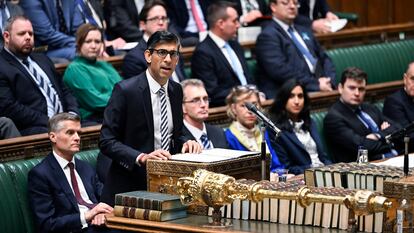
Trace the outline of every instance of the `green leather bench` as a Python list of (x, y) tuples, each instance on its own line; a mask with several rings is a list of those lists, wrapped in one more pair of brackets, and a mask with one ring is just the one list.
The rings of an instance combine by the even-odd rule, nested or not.
[[(30, 233), (35, 232), (34, 227), (34, 223), (28, 200), (27, 185), (27, 180), (28, 172), (44, 158), (42, 156), (27, 160), (19, 160), (0, 164), (0, 217), (0, 232), (15, 233), (20, 233), (25, 232)], [(89, 162), (94, 167), (96, 167), (96, 161), (99, 150), (93, 150), (83, 151), (76, 154), (77, 158)]]
[(337, 83), (339, 83), (342, 71), (349, 66), (355, 66), (364, 70), (368, 75), (368, 83), (371, 84), (398, 80), (402, 79), (402, 75), (406, 70), (408, 64), (414, 60), (414, 40), (404, 40), (395, 42), (383, 43), (345, 48), (332, 49), (327, 51), (328, 56), (332, 59), (336, 69), (336, 77)]

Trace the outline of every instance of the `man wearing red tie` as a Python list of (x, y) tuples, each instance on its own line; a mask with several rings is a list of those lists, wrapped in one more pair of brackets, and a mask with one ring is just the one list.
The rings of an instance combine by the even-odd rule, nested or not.
[(36, 226), (38, 232), (98, 232), (102, 231), (107, 232), (107, 229), (94, 227), (104, 225), (105, 215), (112, 212), (113, 208), (104, 203), (98, 203), (102, 187), (97, 177), (94, 169), (86, 162), (75, 158), (74, 154), (79, 151), (80, 145), (80, 138), (79, 134), (81, 129), (80, 120), (79, 116), (69, 113), (61, 113), (52, 117), (49, 121), (49, 138), (51, 142), (53, 151), (40, 163), (31, 170), (28, 175), (28, 188), (30, 204), (34, 214)]

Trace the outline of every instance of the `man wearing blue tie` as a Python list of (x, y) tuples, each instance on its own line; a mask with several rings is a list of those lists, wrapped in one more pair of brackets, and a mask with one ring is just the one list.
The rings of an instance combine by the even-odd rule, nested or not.
[(351, 67), (344, 70), (342, 74), (341, 81), (338, 87), (340, 98), (330, 109), (324, 120), (324, 126), (325, 136), (335, 162), (355, 162), (357, 159), (357, 149), (361, 146), (368, 150), (368, 160), (374, 160), (391, 157), (397, 154), (392, 145), (386, 143), (385, 136), (395, 131), (400, 126), (385, 117), (377, 107), (363, 102), (365, 94), (368, 75), (362, 69)]
[(238, 19), (238, 15), (234, 4), (229, 2), (217, 2), (209, 6), (207, 19), (210, 26), (210, 30), (205, 40), (197, 45), (191, 60), (191, 64), (192, 76), (203, 81), (208, 94), (211, 99), (210, 106), (223, 106), (226, 97), (234, 86), (252, 84), (253, 78), (248, 71), (243, 49), (238, 42), (234, 40), (237, 34), (237, 31), (240, 26)]
[(264, 92), (268, 98), (273, 98), (277, 90), (286, 80), (294, 78), (303, 82), (307, 91), (331, 91), (335, 86), (335, 69), (331, 61), (320, 46), (313, 34), (311, 30), (312, 29), (293, 24), (298, 14), (298, 8), (300, 5), (297, 0), (271, 0), (270, 3), (273, 19), (263, 30), (258, 37), (256, 45), (256, 55), (258, 63), (258, 67), (259, 77), (257, 81), (260, 90)]

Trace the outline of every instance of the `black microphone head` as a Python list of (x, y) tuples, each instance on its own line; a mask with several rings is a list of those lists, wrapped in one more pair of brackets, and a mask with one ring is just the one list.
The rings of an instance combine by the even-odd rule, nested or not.
[(256, 105), (253, 104), (249, 102), (245, 102), (245, 104), (246, 108), (250, 111), (255, 112), (257, 111), (257, 109)]

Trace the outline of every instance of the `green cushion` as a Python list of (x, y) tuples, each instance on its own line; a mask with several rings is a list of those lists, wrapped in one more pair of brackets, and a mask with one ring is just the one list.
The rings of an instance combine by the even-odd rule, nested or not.
[(25, 222), (18, 198), (14, 189), (14, 185), (9, 172), (7, 168), (2, 164), (0, 164), (0, 226), (0, 232), (14, 233), (29, 232), (26, 228)]
[(311, 113), (311, 117), (315, 123), (321, 140), (322, 145), (331, 161), (333, 161), (329, 148), (327, 144), (324, 132), (324, 119), (327, 114), (327, 111), (321, 111), (319, 112), (315, 112)]
[(334, 14), (336, 14), (339, 18), (343, 19), (347, 19), (347, 20), (356, 24), (358, 20), (359, 16), (357, 15), (359, 14), (347, 12), (334, 12)]
[(348, 48), (340, 48), (327, 51), (335, 66), (336, 70), (336, 79), (338, 84), (340, 80), (341, 74), (345, 68), (352, 66), (358, 67), (364, 70), (368, 75), (368, 84), (381, 83), (391, 81), (400, 80), (407, 67), (407, 64), (414, 60), (414, 40), (404, 40), (395, 42), (375, 44), (372, 45), (356, 46)]
[[(7, 169), (10, 175), (12, 182), (9, 186), (9, 192), (14, 194), (16, 197), (16, 201), (12, 201), (9, 203), (14, 203), (15, 207), (11, 209), (20, 209), (19, 206), (21, 207), (21, 211), (19, 215), (20, 216), (15, 218), (25, 223), (16, 224), (16, 227), (22, 227), (26, 226), (27, 229), (15, 231), (16, 232), (34, 232), (34, 223), (32, 213), (29, 205), (27, 189), (28, 172), (41, 161), (45, 157), (38, 157), (33, 159), (25, 160), (19, 160), (5, 163), (4, 165)], [(91, 164), (94, 167), (96, 167), (97, 156), (100, 150), (96, 149), (94, 150), (89, 150), (80, 152), (76, 154), (76, 157)], [(3, 187), (0, 180), (0, 195), (2, 195), (1, 187)], [(3, 179), (3, 175), (0, 170), (0, 179)], [(4, 208), (0, 205), (0, 214)], [(15, 232), (13, 231), (0, 231), (1, 232)], [(10, 192), (10, 190), (16, 191), (14, 192)], [(1, 230), (2, 225), (0, 225)]]

